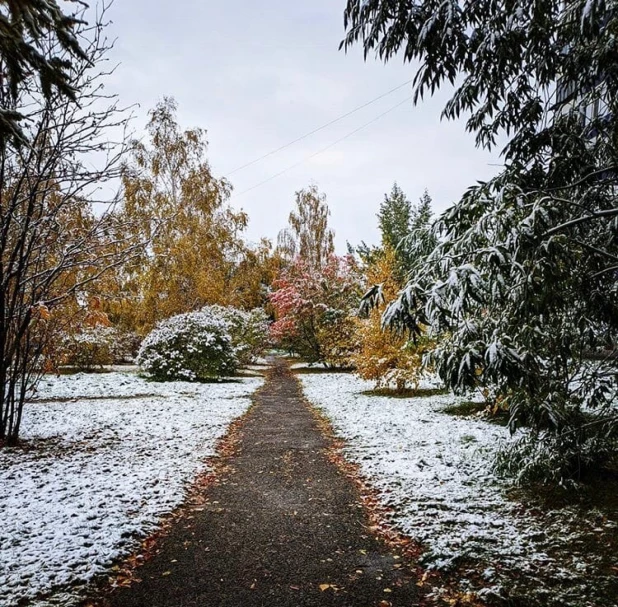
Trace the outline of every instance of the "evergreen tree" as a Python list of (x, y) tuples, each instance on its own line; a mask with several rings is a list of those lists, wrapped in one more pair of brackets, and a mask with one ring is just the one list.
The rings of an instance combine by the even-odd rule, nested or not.
[(75, 28), (82, 23), (82, 15), (68, 15), (56, 0), (21, 0), (2, 3), (0, 7), (0, 58), (2, 77), (0, 88), (0, 138), (11, 137), (24, 143), (25, 137), (19, 124), (24, 118), (19, 101), (24, 96), (19, 93), (29, 82), (31, 75), (36, 74), (39, 79), (39, 92), (48, 100), (56, 90), (74, 101), (76, 93), (75, 84), (76, 72), (71, 69), (73, 60), (87, 61), (87, 54), (81, 47), (75, 34)]
[(389, 195), (385, 195), (378, 214), (379, 227), (381, 234), (382, 246), (396, 250), (402, 240), (408, 236), (411, 228), (412, 214), (412, 206), (405, 194), (395, 181)]
[(430, 253), (435, 249), (438, 243), (438, 238), (432, 228), (433, 211), (431, 206), (432, 200), (427, 190), (425, 190), (418, 203), (411, 208), (410, 230), (408, 235), (400, 242), (397, 252), (406, 276), (412, 272), (422, 264)]
[(432, 206), (432, 200), (426, 188), (423, 194), (420, 198), (419, 202), (416, 206), (412, 208), (410, 224), (411, 231), (418, 229), (425, 228), (430, 224), (433, 215)]

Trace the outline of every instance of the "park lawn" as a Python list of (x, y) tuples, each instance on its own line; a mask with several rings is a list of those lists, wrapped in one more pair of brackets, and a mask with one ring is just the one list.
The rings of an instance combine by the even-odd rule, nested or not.
[(30, 605), (77, 604), (80, 589), (97, 575), (108, 571), (114, 562), (137, 547), (140, 540), (156, 529), (161, 518), (181, 503), (191, 482), (206, 469), (205, 459), (214, 454), (217, 440), (225, 434), (231, 422), (245, 412), (251, 404), (250, 395), (264, 382), (260, 377), (244, 378), (224, 383), (202, 384), (179, 382), (157, 383), (147, 381), (132, 373), (115, 372), (43, 377), (35, 401), (25, 405), (21, 447), (0, 450), (0, 511), (3, 517), (0, 537), (0, 584), (3, 606), (12, 606), (21, 600)]

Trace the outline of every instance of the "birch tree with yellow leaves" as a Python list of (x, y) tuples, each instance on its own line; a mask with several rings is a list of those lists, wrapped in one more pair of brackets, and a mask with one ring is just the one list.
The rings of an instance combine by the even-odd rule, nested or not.
[(147, 131), (147, 140), (133, 142), (130, 159), (125, 166), (122, 179), (124, 191), (124, 216), (134, 228), (134, 241), (146, 240), (150, 243), (141, 256), (125, 266), (117, 278), (116, 297), (110, 305), (110, 314), (115, 320), (144, 334), (160, 320), (210, 304), (227, 304), (236, 290), (238, 265), (246, 256), (247, 248), (241, 237), (249, 219), (244, 212), (233, 210), (228, 203), (232, 187), (228, 181), (214, 176), (206, 156), (207, 144), (205, 131), (199, 128), (182, 130), (176, 119), (177, 104), (172, 98), (166, 98), (151, 111)]

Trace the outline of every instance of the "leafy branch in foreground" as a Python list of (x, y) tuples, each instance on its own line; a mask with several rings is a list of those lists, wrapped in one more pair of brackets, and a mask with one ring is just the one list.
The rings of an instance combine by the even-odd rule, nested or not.
[(503, 134), (509, 138), (503, 152), (506, 166), (496, 178), (470, 188), (458, 203), (442, 215), (434, 230), (441, 243), (411, 275), (410, 280), (382, 317), (386, 325), (415, 332), (426, 325), (439, 341), (430, 358), (446, 384), (459, 392), (487, 385), (509, 409), (511, 429), (526, 427), (520, 447), (511, 452), (513, 467), (524, 481), (543, 477), (563, 482), (615, 460), (618, 449), (618, 428), (612, 411), (618, 394), (618, 270), (618, 203), (616, 196), (618, 157), (616, 133), (618, 69), (618, 15), (612, 2), (532, 0), (464, 2), (348, 0), (345, 16), (347, 31), (345, 48), (360, 40), (366, 53), (375, 52), (386, 61), (401, 52), (406, 60), (421, 62), (415, 78), (416, 101), (446, 83), (456, 84), (456, 91), (444, 110), (446, 118), (468, 117), (467, 128), (476, 134), (478, 145), (493, 146)]
[[(63, 95), (72, 101), (76, 101), (77, 91), (73, 81), (73, 65), (88, 60), (88, 55), (79, 38), (83, 28), (83, 2), (73, 0), (60, 4), (54, 0), (22, 0), (2, 3), (0, 7), (0, 69), (3, 81), (3, 98), (0, 107), (0, 138), (13, 138), (15, 142), (27, 143), (28, 139), (20, 124), (28, 117), (22, 110), (20, 102), (23, 89), (29, 87), (33, 76), (38, 77), (37, 89), (44, 98), (49, 99), (58, 94)], [(77, 6), (77, 13), (71, 15), (65, 9), (72, 4)]]

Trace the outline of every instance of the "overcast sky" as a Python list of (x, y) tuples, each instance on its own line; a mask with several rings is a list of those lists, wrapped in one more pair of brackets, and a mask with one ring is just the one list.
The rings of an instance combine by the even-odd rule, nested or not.
[[(330, 127), (246, 169), (230, 174), (233, 170), (406, 82), (415, 74), (412, 66), (396, 62), (385, 65), (371, 58), (365, 63), (360, 47), (347, 54), (337, 48), (343, 36), (343, 0), (264, 0), (116, 0), (110, 12), (110, 35), (117, 37), (113, 58), (121, 63), (110, 84), (126, 103), (139, 103), (134, 127), (138, 133), (144, 129), (147, 111), (164, 96), (175, 96), (179, 106), (179, 123), (185, 128), (198, 126), (208, 130), (209, 158), (216, 176), (229, 176), (234, 188), (231, 204), (248, 212), (251, 219), (247, 237), (254, 242), (264, 235), (273, 239), (286, 222), (293, 204), (295, 191), (314, 182), (327, 196), (338, 250), (343, 253), (346, 241), (378, 243), (376, 212), (384, 195), (396, 180), (414, 202), (427, 187), (438, 212), (448, 207), (470, 185), (497, 172), (498, 155), (476, 149), (473, 135), (466, 133), (463, 122), (440, 122), (440, 111), (448, 95), (448, 90), (414, 108), (410, 100), (325, 152), (304, 160), (404, 101), (413, 92), (409, 84)], [(258, 187), (253, 187), (297, 163), (303, 163)]]

